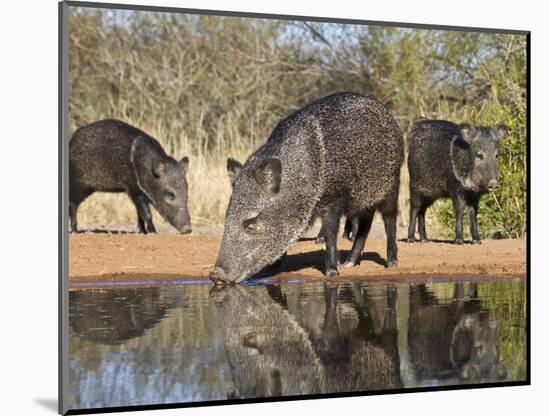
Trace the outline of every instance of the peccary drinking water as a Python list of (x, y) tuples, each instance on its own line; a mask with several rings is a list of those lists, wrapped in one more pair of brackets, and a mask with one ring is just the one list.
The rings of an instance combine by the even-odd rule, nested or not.
[(352, 93), (339, 93), (324, 98), (297, 111), (278, 123), (267, 142), (251, 155), (236, 177), (226, 216), (223, 238), (211, 279), (218, 283), (242, 281), (275, 262), (306, 229), (314, 217), (322, 217), (325, 236), (325, 275), (337, 275), (338, 255), (336, 243), (340, 218), (345, 215), (359, 218), (358, 232), (345, 268), (358, 264), (375, 211), (379, 210), (383, 216), (387, 237), (387, 265), (397, 266), (396, 222), (400, 167), (403, 159), (403, 137), (394, 119), (381, 103), (372, 98)]
[(498, 149), (508, 129), (502, 125), (493, 128), (472, 126), (468, 124), (457, 125), (448, 121), (419, 118), (415, 123), (409, 137), (408, 167), (410, 176), (410, 222), (408, 232), (408, 242), (414, 242), (416, 222), (418, 218), (418, 229), (421, 241), (426, 242), (425, 215), (427, 209), (435, 200), (445, 197), (451, 197), (455, 213), (455, 243), (463, 244), (463, 215), (465, 207), (469, 207), (469, 217), (471, 237), (474, 244), (480, 243), (477, 225), (477, 214), (480, 197), (487, 192), (497, 191), (499, 178), (498, 165)]
[(77, 211), (79, 204), (93, 192), (127, 192), (137, 209), (139, 230), (144, 233), (155, 232), (149, 204), (153, 204), (160, 214), (182, 233), (191, 233), (190, 220), (187, 205), (187, 190), (186, 173), (188, 166), (188, 157), (183, 157), (179, 162), (167, 155), (157, 141), (142, 131), (121, 121), (108, 119), (89, 124), (78, 129), (69, 143), (70, 217), (72, 231), (77, 232)]

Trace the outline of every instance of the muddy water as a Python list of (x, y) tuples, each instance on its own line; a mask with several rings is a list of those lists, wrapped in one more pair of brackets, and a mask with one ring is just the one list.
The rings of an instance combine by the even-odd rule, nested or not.
[(70, 395), (73, 409), (215, 400), (230, 398), (298, 395), (522, 380), (526, 377), (525, 282), (520, 279), (485, 281), (441, 281), (436, 283), (386, 282), (258, 282), (254, 285), (231, 287), (219, 290), (206, 283), (149, 287), (90, 288), (70, 290)]

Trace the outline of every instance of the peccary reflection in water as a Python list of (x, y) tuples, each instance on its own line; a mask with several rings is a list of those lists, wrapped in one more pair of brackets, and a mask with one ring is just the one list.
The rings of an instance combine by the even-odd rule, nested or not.
[[(315, 302), (305, 293), (299, 294), (300, 299), (296, 303), (288, 293), (289, 311), (299, 317), (299, 322), (308, 331), (311, 341), (323, 367), (325, 375), (327, 392), (344, 392), (389, 389), (402, 387), (397, 342), (396, 309), (397, 291), (393, 285), (361, 286), (357, 282), (349, 284), (324, 283), (324, 312), (315, 309)], [(305, 313), (300, 313), (297, 309), (304, 309), (304, 305), (310, 305), (314, 308)], [(322, 322), (316, 323), (315, 314), (322, 317)]]
[(319, 393), (324, 392), (324, 383), (323, 370), (305, 331), (282, 306), (272, 300), (266, 291), (251, 290), (241, 286), (233, 286), (221, 289), (213, 289), (213, 296), (219, 311), (224, 341), (235, 384), (228, 388), (228, 397), (259, 397)]
[[(396, 298), (395, 288), (388, 288), (387, 295), (377, 302), (369, 300), (366, 289), (353, 284), (344, 286), (324, 285), (325, 305), (315, 302), (315, 293), (308, 303), (306, 291), (297, 295), (305, 297), (300, 303), (291, 298), (298, 292), (285, 294), (279, 286), (269, 286), (262, 292), (239, 286), (212, 290), (222, 322), (224, 341), (233, 376), (234, 385), (228, 387), (228, 397), (258, 397), (375, 390), (402, 387), (399, 370), (395, 308)], [(381, 325), (376, 325), (374, 316), (382, 316)], [(343, 313), (349, 309), (354, 310), (356, 314)], [(318, 309), (324, 308), (324, 313)]]
[(411, 286), (410, 293), (410, 308), (408, 342), (414, 370), (418, 379), (438, 379), (458, 377), (473, 382), (483, 379), (483, 381), (497, 381), (506, 379), (508, 370), (500, 360), (497, 317), (482, 309), (477, 293), (477, 283), (470, 283), (469, 296), (465, 296), (463, 282), (455, 284), (453, 298), (449, 304), (443, 304), (425, 285)]
[(70, 292), (69, 301), (71, 312), (70, 324), (73, 331), (73, 336), (78, 336), (90, 341), (106, 344), (112, 344), (121, 343), (130, 339), (142, 336), (145, 331), (160, 322), (165, 315), (169, 307), (161, 298), (159, 288), (152, 288), (146, 291), (138, 289), (126, 289), (123, 294), (118, 290), (105, 289), (99, 290), (83, 290)]

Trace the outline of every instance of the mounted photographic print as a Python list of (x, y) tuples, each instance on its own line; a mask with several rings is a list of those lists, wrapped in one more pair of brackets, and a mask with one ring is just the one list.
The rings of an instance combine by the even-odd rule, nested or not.
[(529, 384), (529, 157), (529, 32), (321, 18), (75, 2), (60, 2), (60, 414), (227, 404)]

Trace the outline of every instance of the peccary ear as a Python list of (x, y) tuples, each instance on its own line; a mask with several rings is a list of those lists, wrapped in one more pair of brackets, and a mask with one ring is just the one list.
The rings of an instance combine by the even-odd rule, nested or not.
[(494, 130), (495, 138), (496, 136), (498, 142), (501, 142), (508, 133), (508, 127), (505, 125), (502, 124), (497, 126), (492, 130)]
[(263, 187), (270, 192), (275, 194), (279, 192), (280, 188), (282, 173), (282, 166), (280, 160), (276, 158), (268, 158), (263, 161), (260, 166), (256, 174), (256, 179), (259, 184)]
[(234, 159), (228, 157), (227, 162), (227, 170), (230, 182), (232, 187), (233, 187), (237, 177), (241, 170), (243, 166), (242, 164)]
[(152, 168), (153, 176), (157, 178), (159, 178), (164, 175), (166, 167), (164, 162), (158, 159), (155, 159), (152, 164)]
[(186, 156), (184, 156), (179, 162), (184, 168), (187, 171), (189, 164), (189, 158)]
[(459, 126), (461, 135), (464, 141), (468, 142), (466, 143), (470, 143), (475, 139), (477, 135), (477, 131), (475, 127), (474, 126), (470, 124), (464, 123)]

